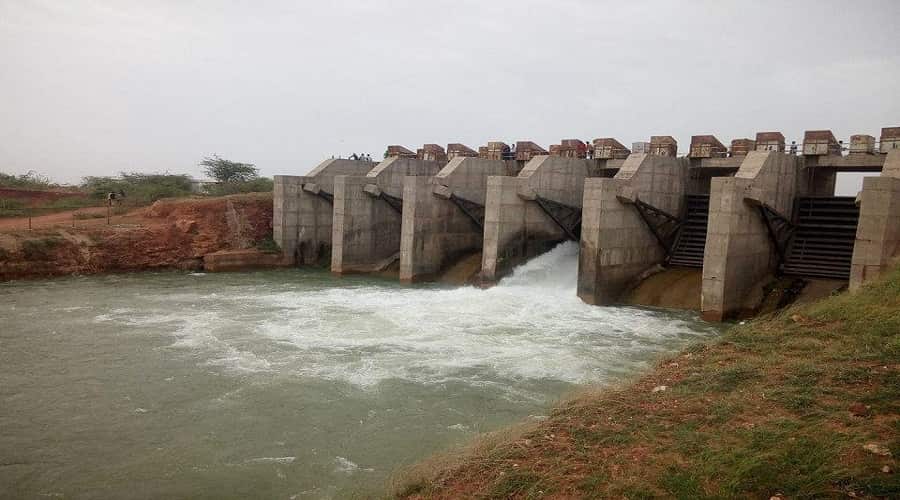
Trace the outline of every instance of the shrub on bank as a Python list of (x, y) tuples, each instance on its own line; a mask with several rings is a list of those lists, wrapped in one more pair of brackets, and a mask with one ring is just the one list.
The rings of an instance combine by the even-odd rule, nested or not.
[(47, 237), (43, 238), (23, 240), (21, 250), (25, 260), (34, 261), (50, 260), (53, 250), (62, 243), (62, 239), (55, 237)]
[(50, 181), (47, 177), (30, 170), (25, 174), (17, 175), (7, 174), (0, 172), (0, 187), (4, 187), (20, 189), (41, 190), (60, 187), (59, 185)]
[(130, 206), (140, 206), (150, 204), (160, 199), (184, 197), (192, 194), (190, 177), (186, 175), (129, 173), (123, 173), (118, 177), (85, 177), (82, 182), (81, 187), (87, 191), (94, 200), (105, 200), (109, 193), (124, 193), (123, 204)]
[(239, 194), (259, 192), (272, 192), (274, 188), (274, 183), (272, 179), (263, 177), (259, 177), (248, 181), (226, 182), (211, 185), (206, 188), (206, 193), (211, 196), (223, 196), (235, 194)]

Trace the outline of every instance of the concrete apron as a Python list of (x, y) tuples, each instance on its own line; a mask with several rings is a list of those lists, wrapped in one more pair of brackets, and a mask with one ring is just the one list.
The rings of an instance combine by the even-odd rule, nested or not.
[(363, 175), (368, 172), (375, 166), (374, 162), (340, 159), (330, 159), (321, 163), (306, 176), (275, 176), (274, 181), (273, 208), (273, 238), (280, 248), (287, 262), (300, 265), (313, 265), (330, 261), (332, 234), (333, 208), (332, 203), (329, 199), (334, 194), (334, 178), (338, 175)]
[(459, 157), (452, 160), (434, 176), (409, 176), (404, 179), (403, 194), (403, 208), (400, 247), (400, 280), (407, 282), (432, 280), (458, 260), (481, 250), (483, 242), (484, 208), (489, 176), (501, 176), (516, 175), (518, 169), (515, 161), (492, 160), (468, 157)]
[(598, 170), (596, 161), (552, 156), (538, 156), (529, 161), (517, 177), (490, 176), (487, 181), (481, 279), (487, 282), (496, 281), (518, 264), (551, 248), (556, 244), (567, 239), (566, 232), (534, 201), (539, 197), (573, 207), (581, 207), (585, 179)]
[(443, 162), (394, 157), (387, 159), (376, 166), (364, 176), (335, 176), (334, 187), (331, 269), (335, 274), (377, 272), (385, 269), (397, 261), (400, 255), (400, 241), (402, 222), (403, 179), (408, 176), (433, 176), (444, 166)]
[(639, 200), (675, 216), (682, 213), (688, 180), (688, 163), (686, 159), (638, 153), (630, 155), (613, 178), (586, 179), (584, 186), (577, 292), (579, 297), (588, 304), (605, 305), (616, 303), (628, 288), (637, 284), (646, 273), (664, 262), (667, 253), (635, 208), (634, 201)]

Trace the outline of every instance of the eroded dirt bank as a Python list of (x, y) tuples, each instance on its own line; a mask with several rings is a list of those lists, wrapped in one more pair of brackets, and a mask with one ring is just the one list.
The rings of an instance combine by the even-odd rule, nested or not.
[(215, 198), (197, 198), (178, 200), (161, 200), (152, 205), (113, 218), (110, 226), (102, 216), (77, 221), (70, 216), (61, 218), (59, 224), (40, 227), (32, 232), (9, 223), (14, 229), (4, 229), (0, 234), (0, 281), (25, 278), (166, 268), (201, 268), (203, 256), (215, 252), (253, 248), (272, 235), (272, 194), (251, 194)]

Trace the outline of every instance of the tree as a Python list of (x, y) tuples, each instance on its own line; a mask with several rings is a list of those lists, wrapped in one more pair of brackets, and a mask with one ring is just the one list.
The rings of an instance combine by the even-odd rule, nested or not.
[(219, 182), (226, 183), (235, 183), (252, 181), (258, 178), (258, 169), (252, 164), (235, 162), (222, 158), (217, 155), (210, 157), (206, 157), (198, 164), (202, 167), (205, 174)]

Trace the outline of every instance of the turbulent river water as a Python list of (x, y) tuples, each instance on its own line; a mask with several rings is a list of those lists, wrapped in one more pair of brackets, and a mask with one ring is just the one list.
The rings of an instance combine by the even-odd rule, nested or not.
[(556, 399), (582, 384), (607, 383), (646, 367), (656, 356), (718, 332), (689, 314), (625, 307), (609, 308), (584, 305), (575, 295), (577, 246), (567, 243), (517, 269), (493, 289), (406, 286), (372, 277), (333, 278), (328, 272), (299, 270), (227, 274), (145, 273), (0, 284), (0, 497), (127, 498), (337, 498), (378, 494), (394, 470), (507, 423), (543, 416)]

